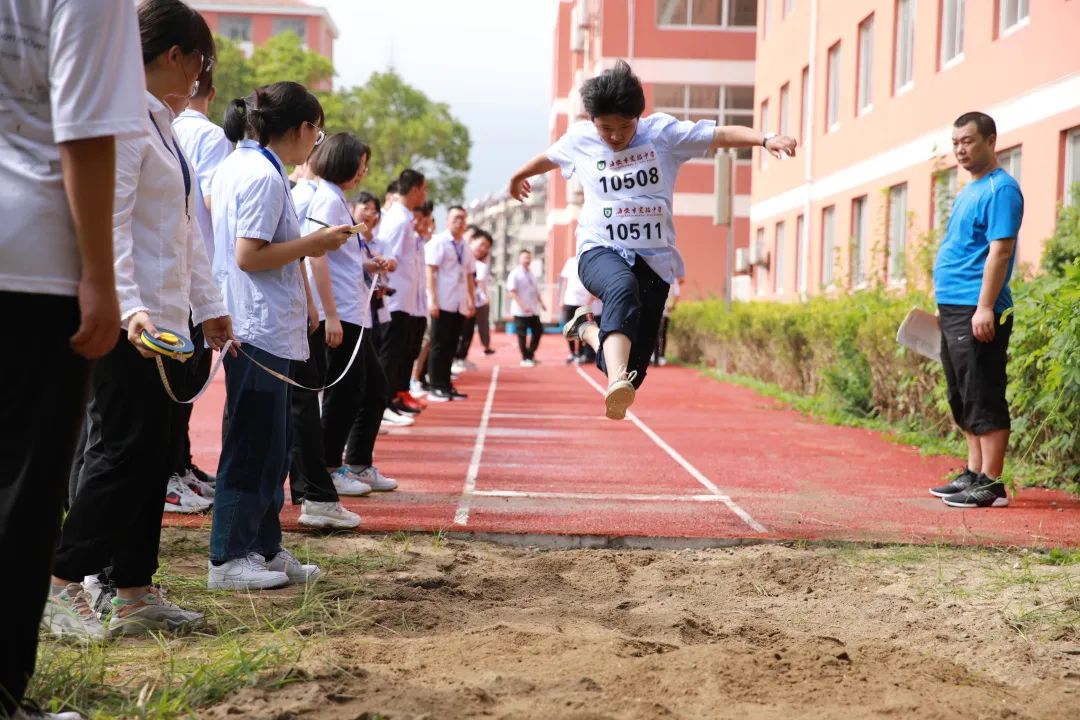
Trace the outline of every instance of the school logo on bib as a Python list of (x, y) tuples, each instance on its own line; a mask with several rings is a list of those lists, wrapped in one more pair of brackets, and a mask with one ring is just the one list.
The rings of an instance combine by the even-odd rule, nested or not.
[(598, 160), (596, 164), (598, 172), (599, 171), (603, 171), (607, 168), (607, 164), (605, 160)]
[(604, 207), (606, 208), (603, 208), (603, 213), (605, 218), (610, 218), (612, 215), (612, 208), (608, 207)]

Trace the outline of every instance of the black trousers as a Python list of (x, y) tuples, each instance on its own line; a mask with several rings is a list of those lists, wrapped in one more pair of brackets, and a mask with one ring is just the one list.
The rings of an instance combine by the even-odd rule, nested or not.
[[(535, 353), (538, 348), (543, 331), (542, 323), (537, 315), (530, 316), (515, 316), (514, 319), (519, 348), (523, 360), (530, 360), (534, 359)], [(526, 333), (531, 330), (532, 336), (528, 343), (526, 341)]]
[(669, 322), (669, 317), (665, 315), (661, 317), (661, 322), (657, 337), (656, 348), (652, 359), (655, 363), (660, 359), (665, 357)]
[(467, 357), (476, 327), (476, 322), (479, 311), (471, 316), (463, 318), (462, 324), (453, 358), (464, 361)]
[[(383, 326), (383, 339), (380, 351), (380, 358), (388, 383), (388, 393), (387, 402), (393, 399), (395, 395), (408, 389), (412, 365), (419, 351), (418, 346), (414, 355), (412, 348), (419, 344), (414, 337), (416, 326), (415, 319), (406, 312), (394, 311), (391, 315), (391, 322)], [(422, 343), (422, 334), (418, 339)]]
[[(425, 341), (428, 331), (428, 318), (425, 316), (412, 316), (413, 333), (410, 339), (409, 351), (407, 369), (400, 391), (405, 392), (409, 391), (409, 385), (412, 378), (412, 371), (417, 361), (421, 356), (424, 351)], [(426, 371), (426, 365), (420, 369)]]
[(435, 388), (447, 390), (451, 387), (451, 369), (461, 333), (461, 328), (465, 318), (460, 312), (451, 312), (440, 309), (439, 316), (432, 316), (432, 334), (431, 346), (428, 362), (428, 373), (429, 383)]
[(94, 363), (91, 378), (92, 394), (89, 406), (89, 431), (84, 455), (83, 484), (70, 509), (60, 537), (53, 566), (53, 575), (74, 581), (112, 566), (110, 575), (119, 588), (148, 586), (158, 566), (158, 552), (166, 486), (173, 467), (168, 452), (172, 433), (179, 431), (177, 405), (166, 396), (154, 360), (143, 358), (127, 340), (126, 333), (120, 331), (117, 344), (111, 352)]
[[(570, 320), (577, 309), (577, 306), (565, 304), (561, 306), (561, 314), (560, 325), (565, 326)], [(581, 341), (573, 339), (567, 339), (569, 352), (574, 355), (578, 354), (580, 350), (579, 345)]]
[(70, 464), (88, 385), (89, 363), (71, 351), (68, 338), (77, 330), (80, 318), (77, 300), (73, 297), (0, 292), (0, 336), (11, 339), (27, 336), (26, 318), (43, 318), (45, 322), (33, 331), (33, 349), (11, 347), (0, 355), (0, 497), (0, 556), (13, 559), (5, 570), (4, 591), (0, 593), (0, 615), (6, 623), (4, 647), (0, 654), (0, 716), (11, 715), (22, 701), (29, 678), (34, 673), (40, 617), (48, 594), (49, 577), (65, 492), (64, 478)]
[[(321, 428), (324, 456), (331, 465), (340, 465), (344, 454), (345, 465), (372, 465), (374, 446), (387, 402), (388, 388), (387, 379), (376, 353), (370, 329), (363, 331), (360, 348), (349, 372), (338, 384), (323, 392)], [(344, 338), (339, 348), (328, 349), (328, 378), (332, 380), (338, 377), (347, 365), (361, 329), (358, 325), (343, 322)]]
[[(337, 502), (339, 498), (327, 469), (327, 461), (324, 452), (322, 423), (320, 416), (318, 392), (292, 387), (290, 408), (292, 424), (291, 458), (289, 479), (292, 503), (299, 504), (304, 500), (319, 502)], [(296, 381), (309, 387), (321, 387), (326, 381), (327, 374), (326, 367), (325, 323), (320, 323), (319, 327), (308, 336), (310, 358), (304, 362), (296, 361), (291, 362), (291, 377)]]
[(976, 310), (975, 306), (938, 304), (941, 332), (941, 357), (947, 385), (947, 397), (954, 420), (960, 428), (976, 435), (983, 435), (993, 431), (1011, 429), (1010, 411), (1006, 395), (1008, 349), (1014, 318), (1012, 314), (1002, 324), (1001, 313), (994, 313), (995, 335), (990, 343), (979, 342), (972, 334), (971, 320)]

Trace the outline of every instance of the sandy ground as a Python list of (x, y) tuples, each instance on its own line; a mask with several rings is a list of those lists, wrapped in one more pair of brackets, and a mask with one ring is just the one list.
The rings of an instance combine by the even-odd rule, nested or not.
[[(199, 717), (332, 720), (495, 718), (909, 718), (1080, 718), (1080, 565), (1046, 566), (1025, 553), (941, 548), (790, 547), (771, 545), (711, 550), (649, 551), (567, 550), (546, 551), (415, 537), (398, 541), (401, 561), (393, 566), (327, 573), (323, 590), (362, 585), (365, 602), (351, 626), (306, 644), (297, 670), (301, 680), (276, 690), (245, 689), (202, 713)], [(388, 541), (359, 536), (291, 537), (291, 544), (346, 559), (378, 551)], [(177, 559), (173, 567), (205, 568), (201, 555)]]

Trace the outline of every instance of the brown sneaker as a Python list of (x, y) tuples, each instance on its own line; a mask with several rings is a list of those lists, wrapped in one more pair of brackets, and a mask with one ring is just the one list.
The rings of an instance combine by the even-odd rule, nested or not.
[(632, 383), (637, 375), (636, 371), (628, 372), (624, 370), (616, 379), (609, 384), (605, 397), (606, 417), (615, 420), (624, 419), (627, 410), (634, 401), (637, 393)]

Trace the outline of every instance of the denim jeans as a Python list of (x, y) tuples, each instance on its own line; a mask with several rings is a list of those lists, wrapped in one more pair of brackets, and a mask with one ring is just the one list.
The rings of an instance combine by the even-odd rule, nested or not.
[[(281, 529), (279, 516), (284, 500), (284, 482), (290, 466), (290, 386), (254, 365), (244, 354), (225, 358), (228, 425), (224, 438), (218, 471), (210, 541), (210, 560), (219, 563), (244, 557), (251, 552), (257, 552), (269, 560), (281, 550)], [(244, 351), (266, 366), (284, 375), (289, 375), (291, 362), (250, 345), (244, 345)]]

